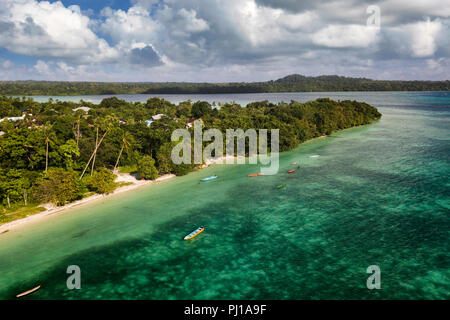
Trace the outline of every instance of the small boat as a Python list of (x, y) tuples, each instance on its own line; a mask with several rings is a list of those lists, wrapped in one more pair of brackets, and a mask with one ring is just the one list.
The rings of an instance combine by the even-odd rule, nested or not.
[(34, 288), (24, 292), (17, 295), (15, 296), (18, 298), (29, 295), (30, 294), (40, 289), (41, 286), (40, 285)]
[(202, 226), (200, 227), (194, 231), (184, 237), (184, 240), (188, 240), (193, 238), (196, 237), (196, 236), (204, 231), (204, 227)]
[(292, 169), (286, 172), (289, 173), (289, 174), (295, 172), (295, 169)]
[(212, 176), (201, 179), (201, 181), (206, 182), (204, 181), (209, 181), (217, 178), (219, 176), (214, 175)]
[(282, 185), (278, 185), (277, 188), (278, 189), (280, 189), (286, 187), (287, 184), (280, 184)]
[(311, 155), (310, 158), (315, 158), (319, 157), (319, 155)]
[(259, 174), (251, 174), (247, 176), (249, 177), (253, 177), (260, 176), (264, 175), (261, 173), (257, 173)]

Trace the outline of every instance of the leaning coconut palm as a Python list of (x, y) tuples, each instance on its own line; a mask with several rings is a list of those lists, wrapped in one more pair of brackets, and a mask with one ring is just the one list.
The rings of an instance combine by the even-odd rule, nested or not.
[(45, 158), (45, 171), (46, 173), (48, 169), (49, 147), (50, 144), (53, 144), (54, 137), (54, 133), (52, 130), (53, 125), (47, 122), (45, 126), (43, 128), (45, 140), (46, 147)]
[[(92, 153), (80, 177), (80, 181), (81, 180), (85, 173), (91, 162), (92, 160), (92, 171), (95, 165), (95, 157), (98, 150), (108, 132), (116, 125), (119, 123), (119, 122), (116, 116), (112, 115), (108, 115), (107, 117), (101, 118), (96, 121), (96, 141), (93, 152)], [(103, 129), (104, 131), (103, 135), (101, 137), (99, 141), (98, 137), (98, 134), (100, 129)], [(94, 172), (91, 172), (91, 176), (92, 174)]]
[(113, 171), (114, 174), (115, 172), (120, 160), (120, 158), (123, 152), (124, 148), (127, 150), (131, 147), (131, 143), (133, 139), (133, 137), (129, 132), (125, 131), (123, 135), (122, 142), (122, 146), (120, 151), (116, 162)]
[(72, 128), (77, 146), (79, 147), (79, 141), (81, 137), (81, 133), (80, 129), (81, 119), (83, 113), (84, 112), (79, 110), (76, 113), (77, 118), (73, 125), (73, 128)]
[(95, 164), (96, 158), (98, 147), (97, 148), (98, 142), (99, 132), (99, 128), (101, 124), (102, 123), (98, 123), (96, 126), (96, 137), (95, 144), (96, 148), (94, 154), (93, 160), (92, 161), (91, 172), (91, 176), (93, 175)]

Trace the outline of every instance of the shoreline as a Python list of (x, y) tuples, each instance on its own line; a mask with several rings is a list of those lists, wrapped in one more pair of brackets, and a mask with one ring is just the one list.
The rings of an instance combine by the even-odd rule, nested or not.
[[(133, 184), (119, 187), (112, 192), (105, 195), (99, 194), (95, 194), (79, 200), (66, 204), (63, 206), (55, 206), (52, 204), (42, 204), (37, 207), (43, 207), (47, 210), (27, 216), (23, 218), (8, 222), (4, 224), (0, 225), (0, 235), (10, 231), (31, 222), (37, 222), (45, 218), (53, 215), (67, 213), (70, 209), (93, 203), (98, 200), (102, 200), (109, 197), (137, 189), (141, 187), (159, 183), (175, 178), (176, 178), (176, 174), (165, 174), (154, 180), (144, 180), (146, 181), (139, 180), (129, 174), (118, 173), (115, 182), (130, 182)], [(231, 156), (224, 156), (217, 159), (211, 159), (206, 161), (205, 164), (200, 167), (199, 170), (210, 166), (215, 163), (222, 161), (226, 164), (226, 160), (237, 157)]]
[[(166, 181), (176, 177), (176, 174), (165, 174), (154, 180), (144, 180), (146, 181), (139, 180), (129, 174), (123, 173), (118, 173), (115, 182), (129, 182), (133, 184), (119, 187), (109, 194), (95, 194), (79, 200), (66, 204), (63, 206), (57, 206), (48, 203), (39, 205), (38, 207), (43, 207), (47, 210), (27, 216), (23, 218), (8, 222), (4, 224), (0, 225), (0, 236), (12, 230), (25, 225), (30, 222), (37, 222), (45, 218), (53, 215), (66, 213), (71, 209), (92, 203), (98, 200), (102, 200), (106, 198), (140, 188), (141, 187), (150, 185)], [(236, 160), (240, 158), (237, 156), (225, 155), (216, 159), (207, 159), (204, 164), (200, 166), (198, 170), (201, 170), (217, 163), (222, 164), (236, 164)], [(308, 140), (300, 144), (298, 147), (302, 144), (319, 139), (328, 137), (328, 135), (323, 135)], [(233, 163), (228, 162), (232, 159)]]
[[(102, 200), (106, 198), (137, 189), (141, 187), (150, 185), (166, 181), (176, 177), (176, 174), (165, 174), (154, 180), (144, 180), (146, 181), (139, 180), (129, 174), (118, 173), (115, 182), (131, 182), (132, 184), (119, 187), (109, 194), (95, 194), (87, 197), (64, 205), (59, 207), (49, 203), (40, 205), (37, 207), (43, 207), (47, 210), (27, 216), (23, 218), (8, 222), (4, 224), (0, 225), (0, 236), (10, 231), (18, 228), (32, 222), (38, 222), (53, 215), (66, 213), (71, 209), (93, 203), (98, 200)], [(227, 162), (233, 158), (233, 164), (240, 157), (236, 156), (225, 155), (219, 158), (207, 160), (198, 170), (201, 170), (217, 163), (222, 164), (232, 164)], [(302, 143), (306, 143), (318, 139), (328, 137), (328, 135), (321, 135), (323, 136), (316, 137)]]

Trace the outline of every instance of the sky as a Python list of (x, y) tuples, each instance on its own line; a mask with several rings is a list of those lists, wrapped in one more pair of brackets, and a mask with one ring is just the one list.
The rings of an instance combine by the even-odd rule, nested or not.
[(450, 80), (450, 0), (341, 0), (337, 1), (309, 0), (75, 0), (49, 1), (27, 0), (0, 0), (0, 80), (116, 81), (159, 82), (171, 81), (184, 82), (216, 82), (267, 81), (295, 73), (311, 76), (335, 74), (345, 76), (392, 80)]

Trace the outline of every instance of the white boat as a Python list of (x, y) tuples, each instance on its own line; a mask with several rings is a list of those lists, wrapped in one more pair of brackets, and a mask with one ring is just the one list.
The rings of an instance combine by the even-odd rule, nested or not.
[(193, 238), (197, 236), (199, 234), (204, 231), (204, 227), (202, 226), (200, 227), (194, 231), (184, 237), (184, 240), (188, 240)]
[(209, 177), (207, 177), (200, 180), (203, 181), (203, 182), (212, 180), (218, 178), (218, 176), (214, 175)]

